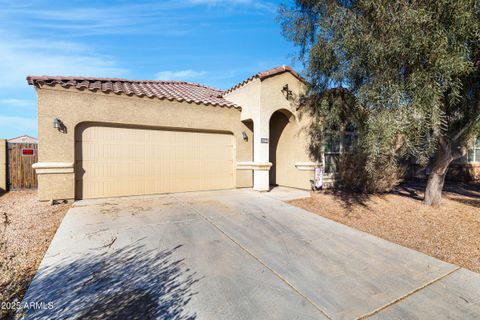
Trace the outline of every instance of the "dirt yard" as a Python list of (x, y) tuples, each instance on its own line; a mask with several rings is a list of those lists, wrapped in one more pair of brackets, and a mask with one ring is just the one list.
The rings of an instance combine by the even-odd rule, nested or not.
[(422, 252), (440, 259), (469, 269), (480, 273), (480, 185), (470, 184), (447, 185), (441, 208), (436, 209), (422, 204), (424, 186), (420, 185), (409, 184), (401, 187), (389, 194), (367, 197), (328, 192), (312, 194), (311, 198), (295, 200), (290, 203), (341, 223), (396, 243)]
[[(0, 196), (0, 303), (12, 302), (16, 300), (21, 300), (45, 253), (59, 225), (70, 205), (66, 204), (49, 205), (48, 203), (38, 202), (35, 191), (16, 191)], [(0, 319), (11, 317), (13, 311), (0, 308)]]

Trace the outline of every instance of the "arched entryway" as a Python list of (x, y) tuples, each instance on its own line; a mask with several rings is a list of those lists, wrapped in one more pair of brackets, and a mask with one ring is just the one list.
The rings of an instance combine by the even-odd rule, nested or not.
[(272, 164), (269, 174), (269, 181), (271, 186), (282, 185), (282, 175), (284, 175), (291, 165), (290, 161), (292, 148), (292, 143), (294, 143), (293, 131), (293, 127), (296, 126), (294, 115), (290, 111), (283, 109), (275, 111), (271, 116), (269, 126), (269, 160)]

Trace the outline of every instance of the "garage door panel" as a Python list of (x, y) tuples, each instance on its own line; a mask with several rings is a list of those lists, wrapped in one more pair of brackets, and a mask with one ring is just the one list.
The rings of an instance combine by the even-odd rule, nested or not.
[(190, 191), (234, 188), (234, 166), (233, 135), (226, 134), (184, 131), (155, 130), (140, 128), (132, 128), (101, 126), (87, 126), (78, 131), (76, 137), (76, 182), (77, 198), (90, 198)]

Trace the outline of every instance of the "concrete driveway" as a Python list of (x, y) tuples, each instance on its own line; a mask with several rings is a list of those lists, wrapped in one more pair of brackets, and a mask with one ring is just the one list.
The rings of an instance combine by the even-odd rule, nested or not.
[(27, 318), (148, 319), (352, 319), (357, 318), (402, 319), (471, 319), (480, 317), (480, 275), (342, 225), (287, 204), (279, 199), (297, 195), (289, 191), (263, 194), (248, 190), (222, 191), (80, 201), (66, 215), (23, 302), (38, 303), (27, 308)]

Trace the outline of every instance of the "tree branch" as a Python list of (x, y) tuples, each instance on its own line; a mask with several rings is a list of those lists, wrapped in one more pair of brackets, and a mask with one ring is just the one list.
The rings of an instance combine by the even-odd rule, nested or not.
[(480, 121), (480, 113), (479, 113), (476, 118), (474, 118), (468, 121), (457, 133), (453, 138), (452, 136), (452, 142), (457, 142), (459, 138), (460, 139), (462, 135), (474, 125), (478, 122)]

